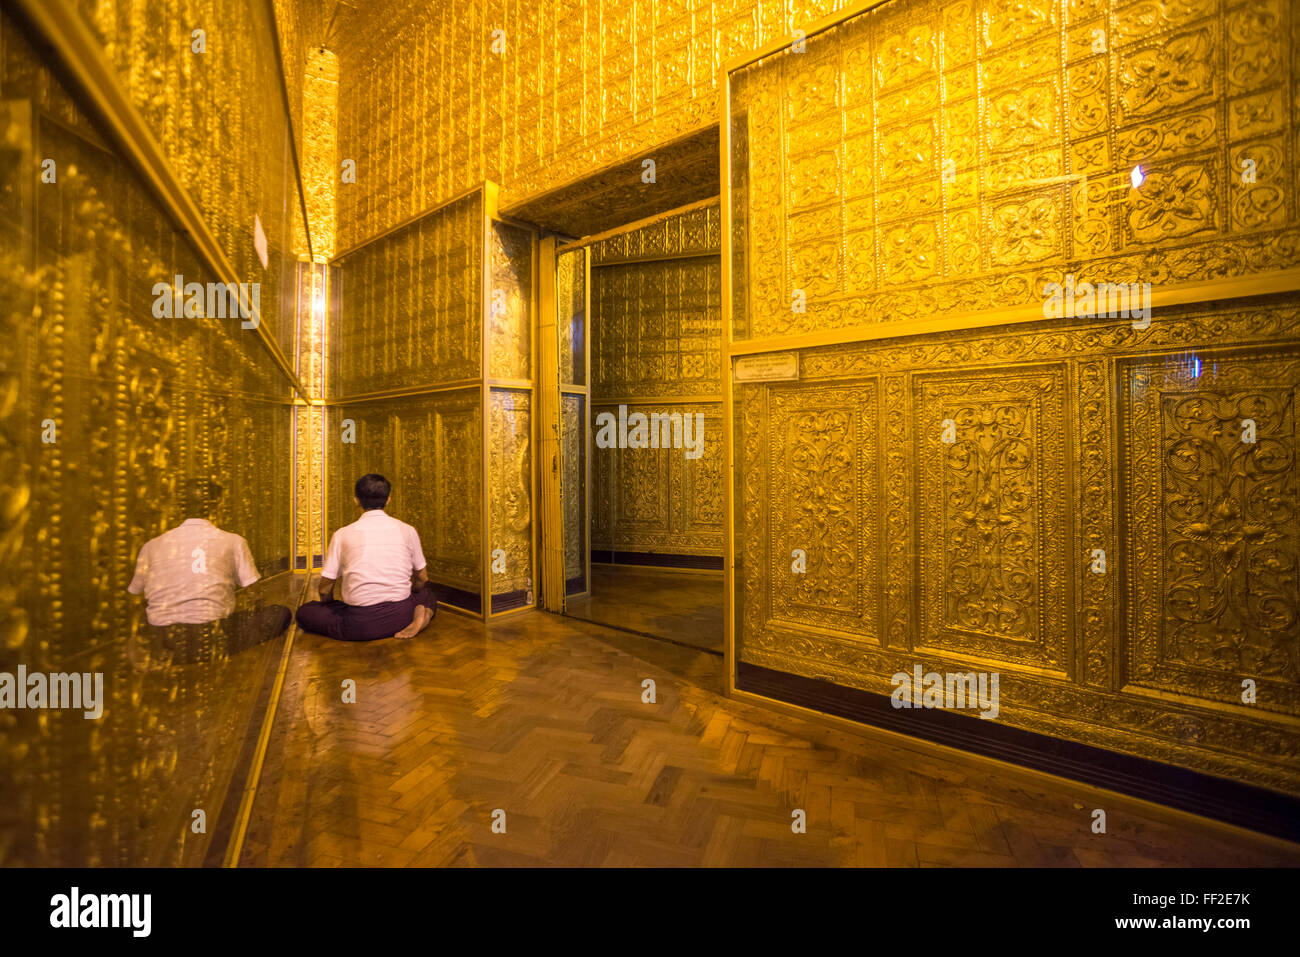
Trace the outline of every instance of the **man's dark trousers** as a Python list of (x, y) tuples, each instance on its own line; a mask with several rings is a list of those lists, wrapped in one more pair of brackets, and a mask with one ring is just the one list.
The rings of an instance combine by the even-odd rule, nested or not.
[(393, 636), (413, 622), (416, 607), (424, 605), (436, 616), (437, 606), (437, 593), (430, 583), (412, 587), (410, 596), (404, 599), (365, 606), (349, 605), (340, 600), (334, 599), (328, 602), (314, 601), (299, 606), (296, 617), (299, 627), (304, 631), (346, 641), (369, 641)]

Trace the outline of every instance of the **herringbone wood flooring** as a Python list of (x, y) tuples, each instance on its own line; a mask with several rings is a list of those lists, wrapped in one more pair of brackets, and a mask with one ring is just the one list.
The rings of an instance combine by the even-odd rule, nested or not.
[[(988, 761), (958, 762), (726, 699), (719, 693), (722, 663), (716, 656), (534, 611), (490, 627), (443, 611), (428, 632), (413, 641), (353, 645), (298, 633), (243, 854), (241, 866), (422, 865), (755, 865), (1022, 866), (1298, 864), (1300, 855), (1194, 824), (1180, 827), (1143, 815), (1141, 808), (1109, 795), (1012, 771)], [(1090, 832), (1092, 807), (1107, 809), (1108, 834)], [(807, 812), (807, 833), (791, 833), (791, 811)], [(657, 682), (657, 704), (641, 702), (645, 677)], [(356, 680), (356, 704), (342, 703), (341, 683)], [(492, 833), (493, 810), (505, 811), (506, 833)]]

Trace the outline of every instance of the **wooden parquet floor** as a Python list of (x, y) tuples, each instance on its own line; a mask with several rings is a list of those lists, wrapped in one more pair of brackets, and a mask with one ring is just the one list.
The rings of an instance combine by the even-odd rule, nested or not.
[[(718, 656), (539, 612), (524, 613), (489, 628), (442, 610), (430, 631), (412, 641), (352, 645), (298, 632), (240, 866), (800, 866), (1042, 866), (1296, 865), (1300, 852), (1200, 824), (1165, 821), (1135, 802), (978, 759), (958, 761), (730, 700), (720, 694), (722, 663)], [(1090, 832), (1093, 807), (1107, 809), (1108, 834)], [(791, 832), (792, 809), (807, 811), (807, 833)], [(656, 681), (657, 703), (642, 703), (642, 680)], [(356, 681), (356, 703), (342, 702), (342, 682)], [(493, 833), (493, 811), (505, 811), (505, 833)]]

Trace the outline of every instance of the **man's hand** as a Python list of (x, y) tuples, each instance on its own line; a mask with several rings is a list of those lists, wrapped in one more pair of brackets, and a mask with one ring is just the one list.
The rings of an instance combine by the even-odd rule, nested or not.
[(318, 586), (318, 593), (322, 602), (327, 602), (331, 600), (335, 582), (336, 580), (322, 577), (319, 581)]

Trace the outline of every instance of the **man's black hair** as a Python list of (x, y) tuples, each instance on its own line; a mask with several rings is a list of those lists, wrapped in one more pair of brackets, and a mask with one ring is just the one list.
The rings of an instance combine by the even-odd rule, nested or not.
[(355, 483), (355, 495), (362, 508), (366, 510), (381, 509), (386, 505), (391, 491), (391, 483), (381, 475), (371, 473), (362, 476)]
[(180, 494), (181, 506), (187, 517), (209, 517), (221, 500), (224, 490), (218, 483), (206, 478), (195, 477), (187, 479), (183, 483)]

